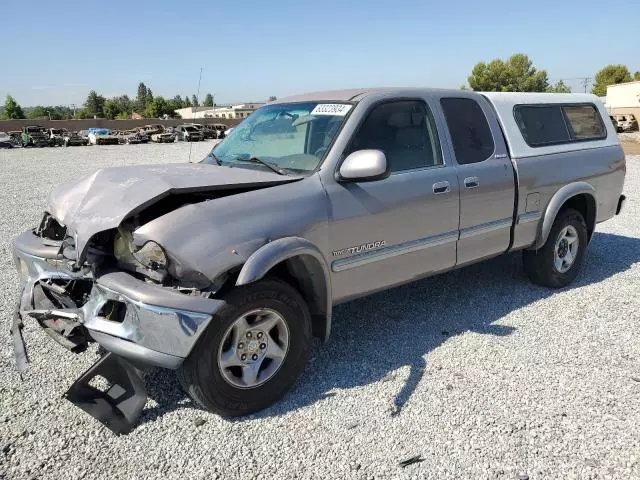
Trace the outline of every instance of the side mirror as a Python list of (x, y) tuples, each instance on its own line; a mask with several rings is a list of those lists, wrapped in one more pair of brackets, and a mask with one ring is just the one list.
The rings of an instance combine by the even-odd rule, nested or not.
[(374, 181), (383, 179), (389, 176), (389, 171), (385, 154), (379, 150), (361, 150), (351, 153), (343, 162), (339, 171), (339, 181), (359, 182)]

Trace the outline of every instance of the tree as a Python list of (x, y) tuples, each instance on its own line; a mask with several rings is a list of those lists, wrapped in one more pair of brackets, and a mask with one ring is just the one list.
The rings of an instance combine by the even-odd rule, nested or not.
[(196, 95), (194, 94), (191, 99), (192, 106), (197, 107), (199, 106), (198, 99)]
[(627, 67), (623, 65), (608, 65), (595, 74), (595, 82), (592, 93), (600, 97), (606, 96), (607, 86), (632, 81), (631, 75)]
[(192, 105), (191, 103), (188, 96), (185, 96), (183, 104), (185, 106), (182, 108), (191, 107)]
[(527, 55), (521, 54), (516, 54), (511, 56), (508, 60), (495, 59), (487, 64), (483, 62), (476, 64), (468, 78), (469, 85), (473, 90), (478, 91), (529, 92), (545, 92), (549, 86), (547, 72), (544, 70), (537, 70), (532, 64), (532, 62)]
[(146, 100), (145, 105), (147, 106), (152, 102), (154, 98), (152, 92), (150, 88), (147, 88), (146, 96)]
[(208, 107), (213, 107), (214, 105), (214, 99), (212, 94), (210, 93), (208, 93), (205, 98), (204, 103), (203, 101), (203, 106)]
[(137, 91), (135, 106), (136, 111), (143, 112), (146, 107), (147, 101), (147, 96), (148, 90), (146, 86), (143, 82), (140, 82), (138, 86)]
[(105, 101), (105, 97), (97, 94), (95, 90), (91, 90), (88, 95), (87, 99), (84, 105), (86, 109), (89, 116), (104, 117), (104, 112), (103, 110)]
[(571, 89), (561, 80), (560, 79), (557, 83), (548, 87), (547, 91), (551, 93), (571, 93)]
[(115, 99), (107, 99), (104, 104), (103, 108), (104, 116), (108, 119), (112, 119), (116, 118), (119, 114), (124, 113), (120, 109), (118, 104)]
[(180, 95), (176, 95), (173, 99), (173, 104), (175, 107), (175, 109), (183, 108), (185, 106), (183, 101)]
[(44, 118), (49, 119), (51, 114), (51, 109), (48, 107), (40, 106), (36, 106), (28, 113), (27, 118), (32, 119), (37, 119)]
[(636, 71), (634, 74), (634, 76), (633, 80), (636, 81), (640, 81), (640, 71)]
[(11, 95), (7, 95), (5, 103), (2, 117), (5, 119), (24, 119), (25, 117), (24, 113), (21, 107), (15, 100)]
[(277, 97), (275, 96), (270, 96), (268, 100), (270, 102), (276, 101), (277, 99)]
[(174, 101), (172, 100), (167, 101), (162, 96), (156, 96), (153, 100), (147, 107), (145, 111), (145, 117), (152, 118), (160, 118), (166, 115), (171, 117), (175, 116), (174, 107)]

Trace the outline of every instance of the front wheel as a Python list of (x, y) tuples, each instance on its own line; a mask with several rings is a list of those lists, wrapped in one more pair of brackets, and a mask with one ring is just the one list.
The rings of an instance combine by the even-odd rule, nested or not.
[(306, 303), (299, 293), (288, 284), (276, 279), (266, 279), (249, 285), (231, 290), (224, 298), (226, 304), (215, 316), (188, 357), (178, 371), (178, 377), (182, 386), (195, 402), (206, 409), (226, 417), (250, 414), (271, 405), (289, 390), (301, 373), (308, 359), (311, 339), (311, 319)]
[(524, 250), (523, 255), (523, 263), (525, 272), (534, 283), (544, 286), (555, 288), (564, 287), (575, 279), (584, 264), (588, 237), (586, 223), (581, 213), (573, 209), (565, 209), (560, 212), (555, 220), (545, 244), (539, 250)]

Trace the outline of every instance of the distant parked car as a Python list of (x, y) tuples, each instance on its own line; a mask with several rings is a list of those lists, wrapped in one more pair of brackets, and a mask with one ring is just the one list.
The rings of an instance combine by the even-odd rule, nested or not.
[(21, 136), (22, 131), (10, 131), (6, 133), (9, 135), (14, 147), (18, 147), (22, 145)]
[(149, 124), (151, 125), (146, 125), (140, 128), (139, 130), (144, 132), (147, 136), (151, 137), (152, 135), (162, 133), (165, 131), (165, 127), (163, 125), (159, 124)]
[(47, 132), (49, 140), (49, 146), (64, 146), (64, 136), (69, 133), (66, 129), (62, 128), (48, 128)]
[(13, 140), (12, 139), (8, 134), (4, 132), (0, 132), (0, 148), (13, 148), (14, 144)]
[(199, 124), (194, 123), (190, 124), (184, 124), (186, 125), (190, 125), (196, 128), (202, 133), (203, 137), (203, 139), (214, 139), (218, 137), (217, 132), (217, 130), (209, 125)]
[(175, 141), (176, 138), (176, 134), (171, 127), (171, 129), (166, 129), (162, 132), (153, 134), (151, 136), (151, 141), (158, 143), (171, 143)]
[(184, 124), (176, 127), (175, 130), (176, 137), (176, 141), (201, 141), (204, 139), (201, 131), (196, 127), (191, 124)]
[(619, 124), (616, 118), (612, 115), (608, 116), (611, 120), (617, 133), (623, 132), (622, 131), (622, 129)]
[(88, 136), (90, 144), (95, 145), (116, 145), (119, 143), (117, 135), (114, 135), (110, 129), (102, 128), (89, 128), (88, 131)]
[(139, 131), (135, 130), (124, 131), (118, 132), (117, 137), (120, 144), (135, 144), (148, 143), (150, 137), (142, 130)]
[(217, 133), (217, 137), (216, 138), (220, 139), (224, 138), (226, 133), (228, 129), (228, 126), (224, 124), (211, 124), (210, 126), (216, 129)]
[(71, 132), (71, 133), (67, 131), (63, 137), (63, 143), (65, 147), (74, 146), (84, 146), (89, 145), (88, 133), (87, 131), (87, 136), (83, 136), (80, 132)]
[(45, 128), (41, 126), (36, 125), (34, 126), (27, 126), (23, 127), (21, 135), (21, 142), (23, 147), (45, 147), (49, 145), (49, 139)]
[(633, 114), (624, 114), (622, 115), (617, 115), (616, 119), (620, 128), (622, 132), (632, 132), (638, 130), (638, 122)]

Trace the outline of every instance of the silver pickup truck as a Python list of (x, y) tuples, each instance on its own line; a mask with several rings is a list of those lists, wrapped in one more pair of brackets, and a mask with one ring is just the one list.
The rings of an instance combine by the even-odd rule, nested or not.
[[(509, 252), (522, 250), (525, 270), (533, 282), (552, 288), (564, 287), (578, 275), (597, 224), (621, 212), (624, 201), (625, 156), (604, 107), (594, 95), (574, 94), (478, 93), (454, 90), (412, 89), (362, 89), (301, 95), (265, 105), (244, 121), (200, 163), (107, 168), (53, 190), (40, 225), (15, 239), (14, 257), (23, 285), (12, 327), (18, 369), (26, 369), (26, 354), (20, 328), (29, 316), (57, 341), (76, 353), (95, 341), (107, 352), (68, 391), (66, 397), (118, 433), (130, 431), (146, 400), (146, 392), (139, 370), (149, 365), (175, 369), (186, 392), (202, 407), (226, 416), (246, 415), (272, 404), (291, 387), (306, 365), (312, 337), (330, 338), (332, 305)], [(100, 389), (91, 382), (99, 375), (109, 384)]]

